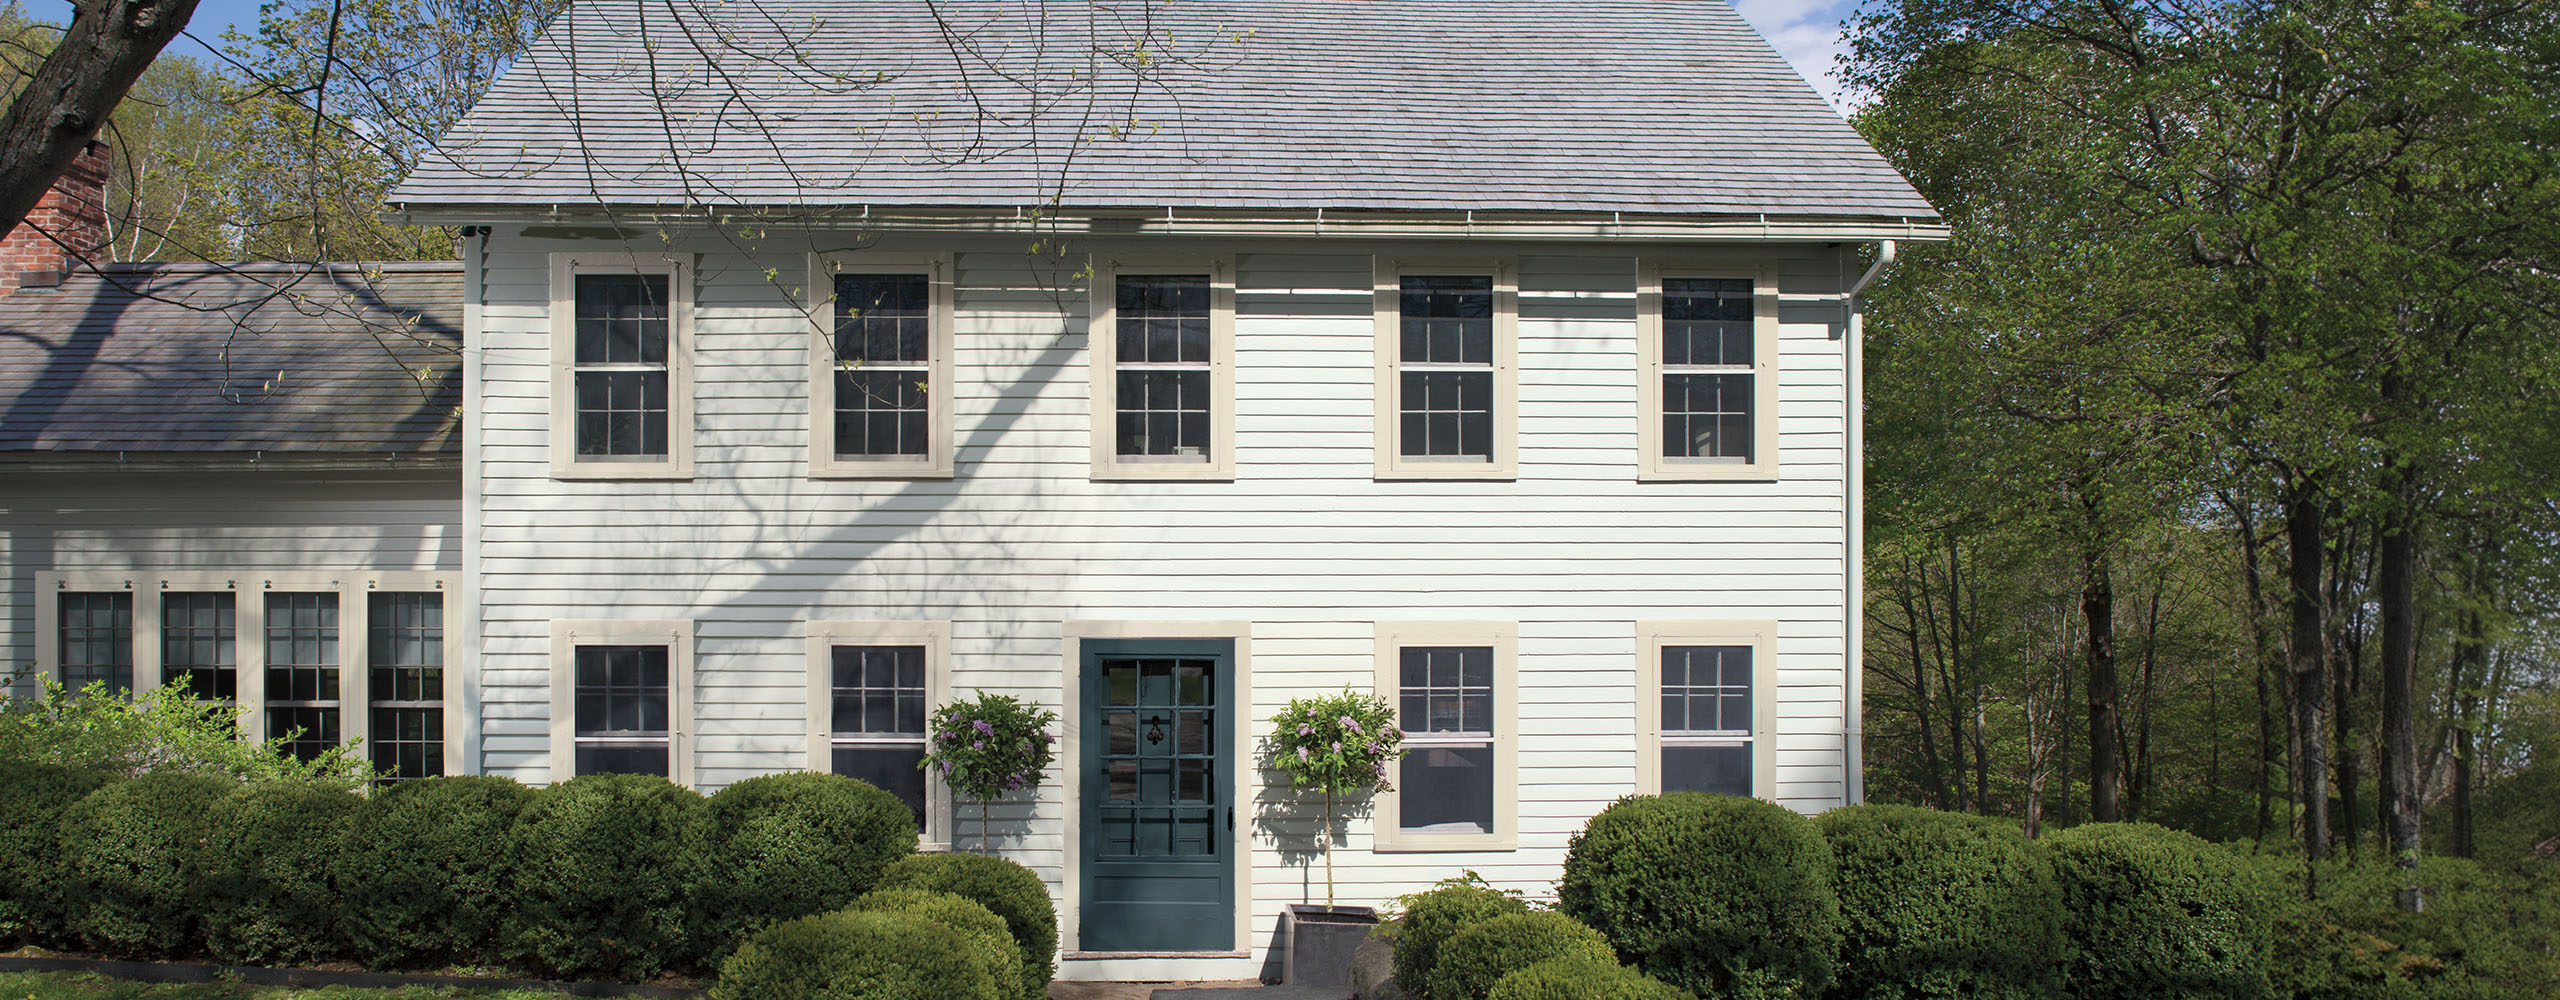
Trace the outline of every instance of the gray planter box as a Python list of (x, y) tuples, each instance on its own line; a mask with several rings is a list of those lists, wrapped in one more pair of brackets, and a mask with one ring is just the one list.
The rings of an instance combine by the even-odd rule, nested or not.
[(1367, 907), (1295, 904), (1285, 907), (1279, 924), (1284, 952), (1282, 982), (1294, 986), (1339, 987), (1351, 985), (1351, 969), (1355, 952), (1379, 922), (1375, 911)]

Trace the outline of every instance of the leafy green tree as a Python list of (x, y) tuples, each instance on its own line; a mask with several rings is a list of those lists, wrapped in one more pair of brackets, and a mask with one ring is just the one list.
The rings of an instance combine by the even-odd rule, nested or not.
[(238, 733), (238, 710), (230, 705), (191, 699), (184, 677), (128, 698), (100, 682), (74, 692), (47, 678), (36, 696), (10, 695), (10, 683), (0, 683), (0, 760), (53, 765), (122, 776), (167, 772), (208, 774), (248, 781), (292, 781), (350, 790), (362, 788), (375, 777), (365, 752), (356, 742), (333, 747), (306, 761), (288, 749), (299, 730), (262, 742), (243, 740)]

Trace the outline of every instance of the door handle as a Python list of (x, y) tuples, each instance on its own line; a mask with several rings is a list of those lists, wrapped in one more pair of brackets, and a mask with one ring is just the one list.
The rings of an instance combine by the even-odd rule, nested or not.
[(1235, 829), (1234, 810), (1232, 804), (1225, 808), (1226, 816), (1226, 823), (1227, 829), (1230, 833)]

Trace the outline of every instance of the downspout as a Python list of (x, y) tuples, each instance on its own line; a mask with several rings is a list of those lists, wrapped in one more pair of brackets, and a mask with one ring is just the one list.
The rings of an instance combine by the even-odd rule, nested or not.
[(1843, 725), (1846, 803), (1864, 804), (1862, 708), (1863, 704), (1863, 364), (1862, 360), (1863, 310), (1858, 296), (1898, 259), (1895, 240), (1881, 240), (1875, 261), (1845, 293), (1845, 357), (1847, 388), (1844, 405), (1846, 479), (1844, 564), (1847, 577), (1844, 622), (1846, 649)]
[[(448, 758), (448, 772), (469, 775), (485, 774), (482, 669), (484, 625), (481, 607), (482, 529), (483, 525), (481, 444), (485, 410), (482, 394), (486, 280), (490, 226), (464, 226), (459, 250), (463, 263), (463, 299), (461, 455), (461, 562), (458, 585), (444, 617), (448, 628), (460, 628), (459, 662), (446, 668), (460, 675), (459, 720), (448, 717), (448, 731), (456, 744)], [(448, 699), (454, 694), (449, 677)]]

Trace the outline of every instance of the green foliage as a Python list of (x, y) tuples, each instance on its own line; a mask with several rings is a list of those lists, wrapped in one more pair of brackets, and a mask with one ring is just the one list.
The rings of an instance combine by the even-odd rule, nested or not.
[(784, 922), (755, 933), (722, 965), (718, 979), (708, 994), (714, 1000), (1007, 1000), (1014, 984), (990, 972), (984, 954), (949, 924), (915, 913), (843, 910)]
[(2251, 1000), (2269, 995), (2269, 888), (2256, 870), (2232, 853), (2186, 834), (2145, 823), (2082, 825), (2041, 841), (2055, 861), (2064, 904), (2064, 987), (2074, 1000)]
[(1515, 895), (1496, 890), (1470, 869), (1457, 877), (1443, 880), (1430, 889), (1398, 898), (1391, 908), (1398, 914), (1393, 920), (1380, 924), (1372, 935), (1387, 940), (1392, 946), (1393, 980), (1409, 993), (1420, 997), (1429, 989), (1432, 975), (1445, 943), (1466, 927), (1502, 916), (1528, 912), (1527, 904)]
[(1022, 951), (1003, 920), (979, 903), (951, 893), (914, 889), (889, 889), (870, 892), (854, 901), (849, 908), (856, 911), (901, 912), (945, 925), (962, 937), (967, 947), (979, 955), (995, 980), (1003, 984), (1005, 996), (1045, 997), (1046, 980), (1040, 967), (1023, 960)]
[(1830, 995), (1841, 1000), (1917, 1000), (1921, 998), (2043, 998), (2055, 994), (2062, 898), (2050, 859), (2034, 849), (2014, 822), (1898, 805), (1863, 805), (1832, 809), (1815, 820), (1831, 849), (1844, 933), (1840, 977)]
[(109, 780), (98, 772), (0, 759), (0, 952), (22, 941), (48, 945), (68, 943), (56, 843), (60, 819), (67, 809)]
[(201, 923), (194, 886), (201, 869), (214, 806), (238, 786), (232, 780), (198, 773), (151, 773), (100, 787), (64, 811), (57, 836), (63, 867), (63, 890), (71, 930), (91, 948), (116, 955), (157, 959), (182, 953), (198, 940)]
[(332, 863), (345, 848), (348, 823), (364, 800), (348, 792), (302, 784), (266, 783), (239, 787), (212, 805), (199, 885), (207, 949), (220, 961), (261, 965), (303, 964), (339, 953), (342, 935), (337, 897), (330, 875)]
[[(2277, 996), (2306, 1000), (2522, 1000), (2560, 995), (2560, 947), (2551, 930), (2560, 924), (2560, 873), (2533, 869), (2510, 871), (2458, 859), (2422, 858), (2413, 881), (2396, 866), (2379, 861), (2305, 863), (2298, 858), (2265, 856), (2254, 859), (2273, 895), (2273, 977)], [(2423, 888), (2425, 906), (2415, 914), (2398, 907), (2397, 895), (2406, 880)]]
[(1037, 967), (1036, 984), (1026, 982), (1022, 995), (1028, 1000), (1043, 998), (1048, 983), (1054, 978), (1058, 936), (1058, 917), (1046, 886), (1032, 870), (1009, 860), (985, 855), (948, 853), (913, 854), (890, 865), (879, 878), (879, 889), (917, 889), (954, 894), (981, 904), (1004, 920), (1019, 947), (1026, 967)]
[(75, 693), (47, 678), (38, 697), (11, 696), (0, 682), (0, 760), (55, 765), (125, 776), (154, 772), (190, 772), (254, 781), (295, 781), (351, 790), (361, 788), (374, 777), (365, 753), (355, 743), (333, 748), (306, 763), (287, 749), (285, 736), (262, 743), (239, 739), (235, 707), (191, 698), (182, 677), (130, 698), (97, 682)]
[(705, 879), (694, 895), (695, 936), (704, 955), (726, 955), (745, 934), (775, 921), (839, 908), (875, 885), (883, 868), (915, 850), (918, 835), (910, 811), (896, 796), (853, 778), (823, 773), (791, 773), (756, 777), (724, 788), (709, 799), (709, 834), (704, 850)]
[(550, 975), (582, 978), (602, 976), (638, 981), (670, 966), (685, 966), (694, 956), (686, 936), (687, 889), (697, 881), (709, 816), (700, 795), (657, 776), (598, 774), (577, 777), (542, 791), (512, 827), (518, 908), (507, 916), (502, 933), (509, 953)]
[(1338, 695), (1295, 699), (1274, 718), (1268, 753), (1273, 766), (1289, 777), (1295, 788), (1346, 796), (1373, 787), (1385, 789), (1386, 764), (1394, 757), (1402, 739), (1394, 707), (1378, 696), (1356, 693), (1347, 687)]
[(1688, 1000), (1689, 995), (1610, 958), (1570, 955), (1537, 962), (1503, 976), (1487, 995), (1487, 1000)]
[(484, 962), (496, 958), (498, 931), (505, 916), (520, 905), (510, 849), (515, 821), (538, 793), (510, 779), (484, 776), (451, 776), (396, 783), (377, 792), (352, 818), (346, 846), (332, 863), (332, 874), (341, 891), (340, 923), (355, 953), (374, 968), (398, 968), (453, 962)]
[(1512, 973), (1548, 960), (1576, 958), (1616, 965), (1616, 957), (1607, 939), (1596, 931), (1560, 913), (1541, 909), (1498, 916), (1462, 927), (1442, 945), (1428, 981), (1428, 1000), (1485, 1000), (1496, 983)]
[(332, 986), (315, 989), (297, 986), (258, 987), (235, 982), (155, 984), (113, 979), (86, 972), (0, 972), (0, 996), (13, 1000), (458, 1000), (560, 1000), (565, 995), (555, 990), (458, 990), (442, 987), (411, 986), (382, 989), (361, 989)]
[(1810, 819), (1768, 802), (1738, 797), (1681, 793), (1624, 798), (1596, 816), (1573, 839), (1559, 886), (1559, 908), (1603, 933), (1621, 956), (1664, 981), (1706, 996), (1731, 995), (1745, 988), (1792, 989), (1811, 997), (1831, 983), (1842, 938), (1840, 907), (1832, 883), (1830, 850)]

